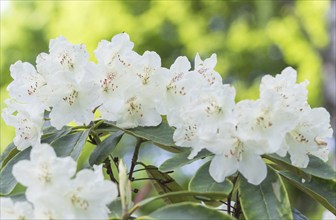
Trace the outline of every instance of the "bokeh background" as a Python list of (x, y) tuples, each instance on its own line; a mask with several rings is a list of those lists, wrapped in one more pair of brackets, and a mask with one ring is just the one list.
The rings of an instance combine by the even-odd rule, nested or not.
[[(36, 57), (39, 53), (48, 51), (49, 40), (62, 35), (75, 44), (84, 43), (94, 62), (93, 52), (101, 39), (109, 40), (116, 34), (124, 31), (128, 33), (135, 44), (135, 51), (141, 54), (147, 50), (154, 50), (161, 56), (163, 65), (168, 68), (179, 55), (186, 55), (192, 62), (197, 52), (204, 58), (216, 52), (218, 59), (216, 69), (222, 76), (225, 83), (231, 83), (237, 88), (237, 100), (249, 98), (253, 99), (258, 97), (258, 88), (261, 76), (268, 74), (276, 74), (286, 67), (291, 66), (298, 70), (299, 80), (309, 79), (309, 102), (313, 107), (325, 106), (332, 115), (332, 125), (335, 130), (335, 64), (336, 56), (335, 35), (336, 27), (335, 14), (336, 8), (334, 0), (287, 0), (213, 1), (209, 0), (181, 1), (36, 1), (9, 1), (1, 0), (1, 43), (0, 63), (1, 79), (0, 83), (1, 109), (5, 107), (3, 102), (8, 96), (6, 88), (11, 81), (9, 66), (19, 60), (26, 61), (35, 64)], [(291, 198), (296, 207), (310, 217), (318, 217), (321, 213), (321, 208), (304, 196), (295, 198)], [(15, 134), (13, 128), (6, 126), (1, 118), (1, 138), (0, 147), (1, 151), (11, 142)]]

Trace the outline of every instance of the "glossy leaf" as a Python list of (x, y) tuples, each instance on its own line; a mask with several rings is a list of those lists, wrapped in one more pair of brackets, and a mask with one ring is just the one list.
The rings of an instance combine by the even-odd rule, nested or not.
[(218, 183), (210, 176), (209, 171), (210, 161), (200, 167), (196, 173), (192, 178), (190, 181), (189, 186), (189, 190), (192, 191), (201, 192), (209, 195), (209, 197), (218, 197), (219, 199), (223, 199), (231, 192), (233, 188), (233, 184), (227, 179), (223, 182), (222, 183)]
[(302, 181), (302, 179), (298, 177), (287, 171), (287, 172), (284, 171), (279, 173), (284, 177), (292, 184), (302, 191), (309, 195), (310, 196), (314, 199), (318, 201), (329, 210), (336, 215), (336, 183), (335, 179), (333, 180), (328, 180), (313, 176), (310, 181)]
[(98, 144), (94, 150), (91, 154), (89, 160), (90, 165), (92, 166), (95, 164), (101, 164), (108, 156), (114, 149), (119, 142), (122, 137), (124, 133), (123, 131), (117, 131), (116, 133), (112, 134), (99, 144)]
[[(183, 189), (175, 180), (166, 173), (162, 172), (159, 171), (157, 167), (149, 165), (150, 166), (145, 166), (148, 177), (152, 179), (151, 181), (158, 194), (164, 194), (170, 192), (182, 191)], [(184, 196), (186, 197), (168, 197), (164, 198), (164, 201), (169, 204), (171, 203), (175, 203), (187, 201), (192, 201), (196, 200), (192, 197)]]
[(81, 131), (67, 134), (67, 135), (61, 137), (52, 142), (51, 143), (58, 157), (70, 156), (76, 160), (77, 160), (81, 152), (83, 147), (85, 144), (89, 134), (89, 130), (84, 130), (86, 131)]
[(293, 220), (308, 220), (308, 218), (301, 213), (301, 212), (294, 208), (293, 209), (292, 211), (293, 215)]
[(149, 216), (156, 219), (190, 219), (195, 220), (197, 219), (201, 220), (210, 219), (233, 220), (234, 218), (222, 212), (212, 208), (206, 207), (206, 206), (194, 203), (186, 202), (188, 203), (182, 203), (178, 204), (168, 205), (157, 210), (151, 213)]
[(41, 142), (44, 143), (49, 143), (49, 144), (57, 139), (61, 138), (61, 137), (66, 135), (71, 132), (71, 127), (65, 126), (60, 130), (55, 129), (57, 128), (52, 127), (48, 127), (43, 130), (43, 134), (41, 138)]
[(279, 165), (287, 170), (291, 171), (300, 176), (308, 180), (310, 179), (309, 175), (311, 175), (325, 179), (334, 179), (336, 175), (336, 173), (328, 164), (324, 162), (320, 159), (314, 156), (309, 156), (310, 160), (307, 168), (298, 168), (292, 165), (290, 159), (288, 155), (285, 157), (281, 157), (275, 154), (270, 154), (272, 155), (264, 155), (265, 158)]
[(175, 155), (171, 158), (167, 160), (160, 165), (159, 170), (164, 172), (168, 171), (173, 170), (176, 168), (184, 166), (202, 158), (212, 155), (212, 153), (204, 149), (200, 152), (192, 159), (188, 159), (189, 154), (190, 156), (191, 150), (192, 149), (188, 149), (183, 152), (179, 153)]
[(8, 161), (18, 153), (21, 151), (17, 150), (16, 145), (15, 147), (14, 143), (12, 143), (8, 145), (0, 156), (0, 169), (7, 164)]
[(153, 142), (155, 145), (167, 151), (175, 153), (181, 152), (183, 151), (181, 147), (177, 147), (173, 141), (173, 137), (174, 129), (171, 127), (166, 123), (162, 122), (160, 125), (153, 127), (154, 126), (148, 127), (138, 127), (131, 129), (126, 129), (120, 128), (115, 125), (111, 122), (110, 125), (114, 126), (133, 136), (149, 141)]
[(108, 206), (109, 210), (110, 210), (109, 217), (111, 219), (121, 219), (122, 217), (122, 207), (120, 198), (117, 199), (111, 202)]
[(15, 187), (17, 183), (17, 182), (13, 175), (12, 174), (12, 169), (13, 167), (18, 161), (28, 159), (30, 158), (30, 154), (31, 148), (28, 148), (24, 150), (15, 155), (12, 159), (10, 159), (6, 165), (3, 168), (0, 173), (0, 194), (3, 195), (8, 195)]
[(259, 185), (253, 185), (248, 183), (246, 179), (242, 176), (240, 176), (239, 181), (239, 194), (242, 210), (246, 219), (248, 220), (261, 219), (293, 219), (291, 208), (286, 190), (284, 185), (281, 179), (277, 173), (272, 169), (268, 168), (267, 176), (265, 180)]

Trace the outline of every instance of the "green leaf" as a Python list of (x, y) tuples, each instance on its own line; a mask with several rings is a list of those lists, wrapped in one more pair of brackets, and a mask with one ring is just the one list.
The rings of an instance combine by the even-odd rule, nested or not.
[(122, 137), (124, 133), (123, 131), (117, 131), (116, 133), (112, 134), (99, 144), (98, 144), (94, 150), (91, 154), (89, 159), (89, 163), (92, 167), (95, 164), (99, 164), (103, 162), (114, 149), (119, 142)]
[(309, 180), (310, 177), (305, 174), (311, 175), (325, 179), (334, 179), (336, 175), (336, 173), (328, 164), (324, 162), (320, 159), (314, 156), (309, 156), (310, 160), (308, 165), (307, 168), (298, 168), (292, 165), (290, 159), (288, 155), (285, 157), (281, 157), (276, 154), (273, 154), (269, 155), (264, 155), (265, 158), (279, 165), (287, 170), (291, 171), (299, 175), (307, 180)]
[[(169, 192), (161, 195), (155, 196), (145, 199), (138, 203), (133, 206), (129, 211), (130, 215), (131, 214), (136, 210), (141, 207), (148, 205), (149, 205), (157, 200), (162, 199), (169, 197), (169, 198), (178, 197), (192, 197), (190, 196), (196, 197), (200, 197), (207, 198), (207, 194), (205, 193), (200, 192), (184, 191), (178, 191), (174, 192)], [(194, 200), (198, 202), (199, 204), (199, 200)]]
[(110, 122), (106, 122), (102, 124), (97, 128), (94, 130), (98, 133), (114, 133), (122, 129), (119, 128), (117, 127), (116, 126), (109, 123)]
[(28, 148), (22, 151), (17, 154), (11, 159), (8, 162), (3, 168), (0, 173), (0, 194), (3, 195), (8, 195), (15, 187), (17, 183), (17, 182), (13, 175), (12, 174), (12, 169), (13, 167), (18, 161), (28, 159), (30, 158), (30, 155), (31, 147)]
[(292, 184), (302, 191), (318, 201), (329, 210), (336, 215), (336, 182), (334, 178), (334, 180), (330, 180), (317, 177), (313, 176), (312, 177), (310, 181), (304, 181), (299, 177), (298, 177), (287, 171), (281, 171), (280, 174), (284, 177)]
[(122, 199), (118, 198), (116, 199), (109, 204), (108, 207), (110, 211), (109, 215), (109, 219), (121, 219), (122, 217), (122, 209), (121, 200)]
[(190, 154), (191, 153), (191, 149), (188, 149), (183, 152), (178, 154), (167, 160), (160, 165), (159, 170), (164, 172), (168, 171), (173, 170), (176, 168), (189, 164), (195, 161), (208, 156), (212, 155), (212, 153), (204, 149), (200, 152), (192, 159), (188, 159), (188, 157)]
[(227, 179), (223, 182), (222, 183), (218, 183), (210, 176), (209, 171), (210, 161), (200, 167), (196, 173), (192, 178), (190, 181), (189, 186), (189, 190), (192, 191), (200, 192), (204, 193), (210, 197), (213, 198), (213, 197), (221, 199), (223, 199), (232, 191), (233, 187), (233, 186), (232, 182)]
[(148, 127), (138, 127), (131, 129), (126, 129), (120, 128), (115, 125), (112, 123), (109, 124), (120, 129), (133, 136), (149, 141), (153, 142), (155, 145), (167, 151), (175, 153), (183, 152), (183, 148), (179, 147), (176, 146), (173, 140), (173, 137), (174, 129), (171, 127), (166, 123), (162, 122), (160, 125), (153, 127), (154, 126)]
[(43, 134), (41, 138), (41, 143), (46, 143), (50, 144), (51, 142), (64, 136), (71, 132), (71, 127), (65, 126), (60, 130), (55, 129), (57, 128), (52, 127), (48, 127), (43, 130)]
[[(183, 189), (175, 180), (166, 173), (160, 172), (157, 167), (150, 165), (145, 167), (148, 177), (152, 179), (151, 181), (158, 194), (164, 194), (168, 192), (171, 192), (182, 191)], [(187, 201), (192, 201), (196, 200), (192, 197), (185, 196), (187, 197), (166, 197), (165, 196), (164, 201), (169, 204), (171, 203), (175, 203)]]
[(277, 173), (272, 169), (268, 168), (267, 176), (265, 180), (259, 185), (253, 185), (248, 183), (246, 179), (242, 176), (240, 176), (239, 181), (239, 194), (241, 205), (244, 215), (247, 220), (252, 219), (293, 219), (291, 208), (286, 190), (284, 185), (281, 179)]
[(67, 134), (67, 135), (61, 137), (52, 142), (51, 143), (58, 157), (70, 156), (76, 160), (77, 160), (81, 152), (83, 147), (85, 144), (89, 134), (89, 130), (84, 130), (86, 131), (81, 131)]
[(308, 218), (301, 213), (301, 212), (294, 208), (292, 210), (293, 216), (293, 220), (308, 220)]
[[(43, 132), (44, 133), (41, 138), (41, 143), (49, 143), (58, 138), (67, 134), (71, 131), (70, 127), (64, 127), (60, 130), (58, 130), (53, 127), (48, 127), (44, 129)], [(0, 168), (4, 167), (8, 161), (20, 152), (16, 147), (13, 142), (7, 146), (4, 151), (0, 156)]]
[(151, 213), (149, 216), (156, 219), (193, 219), (191, 220), (200, 219), (198, 220), (212, 219), (233, 220), (234, 218), (224, 213), (212, 208), (206, 207), (206, 206), (194, 203), (186, 202), (188, 203), (182, 203), (178, 204), (168, 205), (157, 210)]
[(8, 161), (18, 153), (21, 151), (17, 150), (16, 145), (15, 147), (14, 143), (9, 144), (7, 147), (6, 147), (4, 151), (0, 156), (0, 168), (1, 168), (6, 165)]

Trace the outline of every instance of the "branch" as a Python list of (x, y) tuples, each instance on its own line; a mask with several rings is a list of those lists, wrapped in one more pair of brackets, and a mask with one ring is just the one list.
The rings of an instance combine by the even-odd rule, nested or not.
[(135, 149), (133, 155), (132, 161), (129, 174), (129, 180), (132, 181), (132, 177), (133, 175), (134, 169), (136, 165), (138, 157), (140, 146), (143, 141), (141, 138), (137, 138), (137, 143), (136, 141)]

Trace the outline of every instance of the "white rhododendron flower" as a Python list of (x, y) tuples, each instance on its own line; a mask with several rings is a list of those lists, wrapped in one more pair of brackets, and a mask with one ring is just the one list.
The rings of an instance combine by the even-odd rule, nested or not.
[(214, 70), (215, 67), (217, 63), (217, 56), (216, 54), (212, 54), (210, 58), (208, 58), (203, 61), (201, 59), (198, 53), (197, 52), (195, 59), (195, 72), (201, 75), (204, 79), (205, 83), (209, 85), (210, 86), (220, 84), (222, 84), (222, 78), (219, 73)]
[[(102, 171), (102, 165), (98, 166), (94, 166), (94, 170), (85, 169), (80, 171), (75, 175), (76, 169), (76, 162), (70, 157), (61, 158), (56, 156), (54, 149), (49, 144), (43, 144), (33, 147), (30, 153), (30, 160), (23, 160), (14, 165), (12, 173), (18, 182), (27, 187), (25, 195), (27, 199), (33, 206), (26, 202), (13, 204), (10, 200), (6, 199), (4, 203), (5, 217), (9, 212), (13, 217), (25, 214), (24, 217), (30, 215), (28, 219), (108, 219), (109, 210), (106, 206), (117, 198), (118, 192), (117, 186), (110, 181), (105, 180)], [(13, 213), (12, 209), (16, 210)]]
[[(90, 127), (94, 132), (94, 118), (96, 110), (100, 121), (109, 121), (122, 128), (134, 128), (140, 126), (156, 126), (162, 123), (162, 115), (170, 126), (174, 128), (173, 140), (177, 146), (191, 148), (189, 159), (195, 157), (203, 148), (214, 154), (209, 171), (211, 176), (219, 183), (239, 171), (251, 184), (259, 185), (267, 175), (267, 167), (261, 156), (265, 154), (276, 153), (283, 157), (289, 154), (293, 165), (303, 168), (309, 164), (309, 155), (314, 155), (326, 161), (328, 156), (328, 149), (324, 139), (332, 136), (329, 113), (323, 108), (311, 108), (307, 101), (307, 89), (308, 81), (297, 83), (297, 72), (289, 66), (276, 76), (265, 75), (261, 80), (259, 100), (245, 100), (235, 103), (235, 89), (229, 85), (225, 85), (219, 73), (215, 71), (217, 60), (216, 53), (203, 60), (198, 53), (195, 58), (193, 70), (186, 56), (179, 56), (168, 69), (161, 66), (161, 58), (156, 52), (146, 51), (141, 55), (133, 51), (134, 44), (125, 32), (114, 36), (110, 41), (102, 40), (94, 52), (98, 63), (89, 62), (89, 55), (83, 44), (72, 44), (63, 37), (59, 37), (50, 41), (49, 53), (41, 53), (36, 60), (36, 68), (31, 64), (19, 61), (12, 65), (10, 69), (13, 81), (7, 88), (11, 97), (6, 103), (8, 107), (1, 112), (5, 122), (16, 129), (14, 144), (20, 151), (32, 146), (30, 160), (19, 161), (13, 168), (13, 175), (21, 184), (27, 187), (26, 196), (27, 200), (32, 203), (34, 217), (58, 219), (71, 218), (107, 218), (108, 212), (106, 205), (116, 198), (116, 186), (111, 182), (106, 182), (103, 177), (101, 165), (93, 170), (84, 170), (75, 175), (76, 162), (71, 157), (59, 158), (49, 144), (41, 144), (42, 130), (46, 120), (50, 120), (50, 125), (58, 130), (72, 122)], [(6, 206), (16, 209), (16, 203), (6, 200)]]
[(109, 41), (103, 40), (99, 43), (97, 48), (94, 52), (99, 64), (106, 65), (113, 65), (114, 63), (119, 62), (126, 65), (128, 64), (125, 60), (125, 56), (127, 56), (132, 53), (132, 50), (134, 46), (134, 43), (130, 41), (130, 36), (126, 33), (121, 33), (116, 35)]
[(109, 211), (106, 205), (110, 203), (117, 198), (118, 194), (118, 190), (116, 185), (110, 181), (105, 181), (102, 172), (102, 165), (100, 166), (96, 166), (92, 172), (92, 170), (84, 169), (77, 173), (75, 178), (70, 181), (69, 188), (64, 190), (65, 192), (65, 200), (63, 204), (60, 208), (64, 210), (65, 218), (78, 219), (108, 219), (108, 215)]
[(70, 157), (61, 158), (56, 156), (54, 149), (48, 144), (41, 144), (33, 147), (30, 153), (30, 160), (22, 160), (17, 163), (13, 166), (13, 174), (17, 181), (28, 188), (27, 191), (27, 199), (36, 202), (34, 198), (38, 196), (42, 191), (49, 190), (60, 190), (62, 186), (62, 183), (66, 181), (74, 175), (76, 170), (76, 162)]
[(84, 77), (83, 74), (85, 72), (89, 62), (88, 61), (89, 55), (86, 50), (85, 46), (82, 44), (78, 45), (72, 44), (64, 37), (62, 36), (57, 38), (50, 41), (49, 48), (49, 54), (44, 53), (39, 54), (36, 61), (37, 65), (37, 69), (39, 73), (43, 75), (48, 79), (48, 77), (58, 73), (65, 73), (69, 75), (78, 80)]
[(233, 174), (238, 171), (247, 179), (249, 183), (256, 185), (260, 184), (265, 179), (267, 171), (266, 165), (261, 156), (259, 156), (270, 150), (265, 139), (256, 139), (246, 138), (245, 134), (240, 132), (236, 125), (231, 123), (224, 123), (218, 130), (218, 132), (210, 139), (215, 140), (213, 144), (208, 146), (207, 149), (215, 154), (215, 155), (211, 162), (209, 170), (210, 175), (218, 182), (223, 182), (225, 178)]
[(47, 108), (46, 104), (47, 94), (49, 93), (46, 79), (41, 74), (37, 73), (34, 66), (29, 63), (19, 61), (10, 66), (11, 76), (14, 80), (8, 85), (7, 89), (11, 97), (22, 103), (28, 103), (32, 105), (36, 105), (41, 107), (43, 109)]
[(23, 150), (29, 147), (29, 146), (33, 146), (40, 143), (42, 132), (42, 128), (44, 121), (43, 117), (43, 113), (38, 105), (34, 105), (18, 103), (15, 99), (8, 99), (4, 102), (9, 106), (2, 111), (2, 116), (6, 124), (13, 126), (16, 130), (16, 135), (13, 141), (18, 150)]
[(330, 116), (328, 112), (323, 108), (315, 108), (306, 110), (300, 117), (299, 120), (294, 129), (287, 133), (284, 145), (283, 147), (288, 150), (293, 165), (298, 167), (303, 168), (307, 167), (309, 160), (309, 155), (313, 155), (318, 157), (326, 162), (328, 159), (329, 150), (325, 138), (332, 137), (332, 129), (330, 125)]
[(163, 98), (162, 102), (159, 103), (157, 107), (160, 113), (164, 115), (168, 115), (172, 112), (174, 112), (176, 108), (189, 101), (191, 93), (192, 93), (193, 89), (199, 89), (200, 83), (201, 81), (200, 76), (190, 71), (191, 65), (189, 61), (186, 57), (178, 57), (175, 61), (171, 66), (167, 74), (163, 74), (161, 85), (164, 89)]
[(296, 83), (297, 79), (297, 73), (292, 67), (287, 67), (279, 74), (274, 77), (267, 75), (262, 78), (260, 86), (260, 95), (261, 99), (277, 99), (277, 108), (281, 108), (286, 111), (290, 111), (294, 113), (300, 113), (308, 106), (307, 99), (308, 92), (306, 88), (308, 81), (305, 81), (301, 83)]
[(17, 220), (28, 219), (33, 219), (33, 209), (32, 205), (28, 202), (24, 201), (20, 201), (14, 202), (10, 198), (0, 197), (0, 219), (4, 219), (2, 220), (9, 219)]
[(88, 61), (89, 56), (84, 45), (74, 45), (70, 43), (63, 37), (60, 37), (51, 41), (49, 47), (49, 54), (43, 53), (38, 56), (37, 63), (37, 68), (40, 73), (45, 76), (50, 90), (48, 106), (52, 108), (50, 115), (51, 125), (59, 129), (70, 122), (74, 121), (79, 124), (89, 124), (92, 119), (93, 121), (93, 109), (99, 105), (99, 99), (97, 86), (92, 78), (95, 71), (94, 65)]
[(259, 140), (255, 142), (262, 140), (264, 146), (266, 144), (264, 153), (274, 153), (279, 149), (287, 131), (291, 130), (295, 125), (296, 119), (295, 115), (290, 112), (287, 112), (280, 108), (276, 108), (275, 104), (277, 100), (267, 100), (267, 101), (259, 99), (255, 101), (249, 100), (244, 100), (238, 103), (235, 107), (235, 117), (237, 121), (237, 129), (244, 139), (249, 140)]
[(233, 109), (235, 105), (235, 89), (229, 85), (218, 85), (215, 89), (206, 87), (202, 90), (194, 91), (190, 100), (190, 101), (181, 106), (179, 111), (175, 111), (180, 115), (175, 119), (171, 117), (170, 123), (175, 126), (176, 125), (185, 118), (192, 117), (196, 121), (200, 123), (204, 123), (205, 121), (215, 127), (222, 123), (226, 121), (232, 120), (233, 116)]
[(116, 121), (116, 125), (125, 128), (133, 128), (139, 126), (156, 126), (160, 124), (162, 120), (161, 116), (156, 109), (155, 103), (150, 99), (148, 99), (145, 94), (144, 96), (141, 91), (136, 92), (132, 90), (128, 91), (124, 98), (121, 109), (115, 114), (119, 117)]
[(52, 87), (52, 91), (51, 96), (49, 100), (49, 104), (52, 109), (50, 115), (50, 119), (51, 125), (58, 129), (60, 129), (64, 126), (73, 121), (79, 124), (89, 124), (93, 119), (94, 115), (93, 111), (100, 103), (97, 86), (99, 85), (93, 83), (89, 77), (84, 78), (79, 82), (77, 82), (67, 76), (66, 74), (61, 73), (54, 75), (54, 83)]

